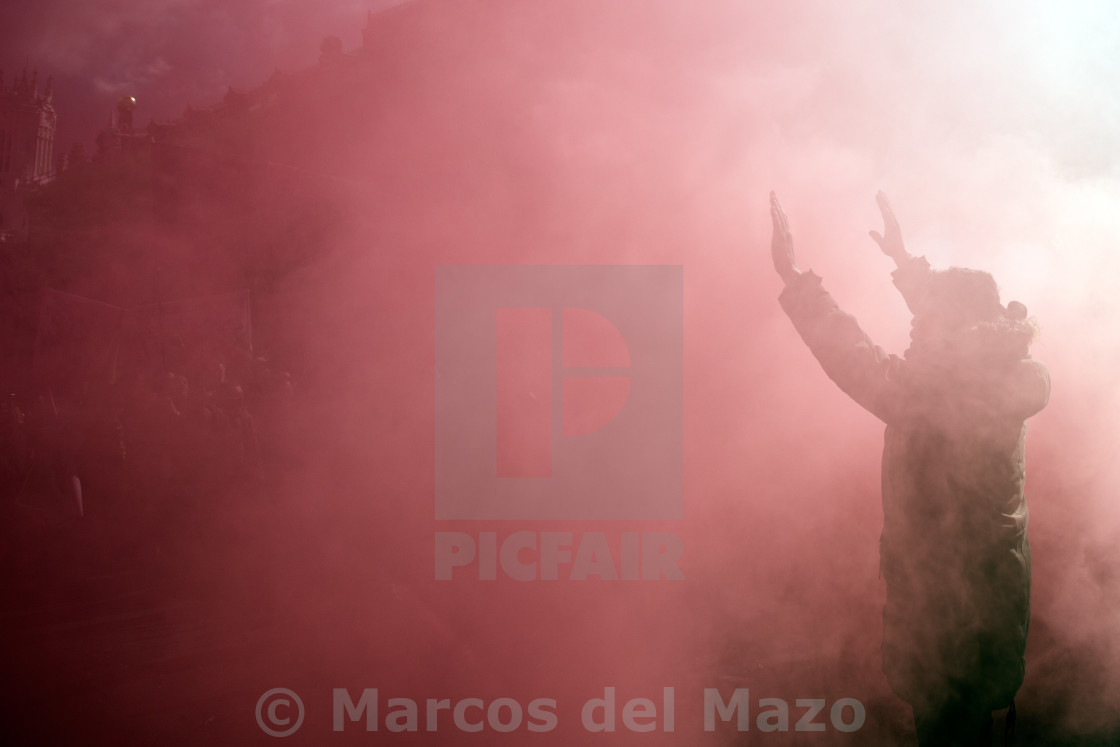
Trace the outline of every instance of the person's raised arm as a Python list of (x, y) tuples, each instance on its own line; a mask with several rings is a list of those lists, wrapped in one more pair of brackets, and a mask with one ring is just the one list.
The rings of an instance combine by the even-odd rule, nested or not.
[(899, 223), (884, 192), (880, 191), (876, 193), (876, 201), (883, 218), (884, 228), (882, 233), (873, 230), (868, 233), (884, 253), (894, 261), (897, 269), (892, 273), (895, 285), (901, 294), (912, 313), (918, 313), (927, 289), (927, 282), (931, 273), (930, 266), (923, 256), (912, 256), (905, 248)]
[(859, 404), (885, 421), (890, 416), (892, 371), (898, 364), (898, 359), (889, 355), (870, 340), (853, 317), (840, 309), (830, 294), (823, 288), (820, 277), (811, 271), (802, 271), (797, 268), (788, 221), (773, 191), (770, 198), (773, 233), (771, 250), (775, 269), (786, 284), (778, 300), (802, 338), (829, 377)]
[(794, 253), (792, 236), (786, 216), (777, 199), (775, 192), (770, 191), (770, 209), (772, 220), (772, 257), (775, 269), (787, 286), (801, 275), (801, 270), (797, 267)]
[(884, 192), (880, 191), (876, 193), (876, 201), (882, 215), (884, 224), (883, 234), (873, 230), (869, 232), (870, 237), (878, 244), (882, 252), (893, 260), (897, 267), (902, 267), (908, 260), (913, 258), (905, 248), (899, 223)]

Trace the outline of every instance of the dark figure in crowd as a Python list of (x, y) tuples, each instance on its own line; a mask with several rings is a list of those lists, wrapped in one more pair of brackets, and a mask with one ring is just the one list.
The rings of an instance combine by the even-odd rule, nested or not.
[(880, 568), (887, 587), (882, 648), (883, 670), (894, 692), (912, 706), (920, 745), (989, 745), (992, 711), (1009, 707), (1023, 680), (1031, 577), (1024, 484), (1024, 421), (1045, 407), (1050, 393), (1046, 367), (1030, 359), (1028, 349), (1038, 329), (1021, 303), (1000, 304), (996, 281), (987, 273), (959, 268), (934, 272), (923, 257), (913, 257), (905, 250), (899, 226), (883, 193), (876, 198), (884, 220), (884, 234), (870, 234), (897, 267), (892, 277), (913, 315), (910, 346), (901, 358), (873, 344), (852, 316), (841, 310), (814, 273), (797, 269), (787, 218), (771, 193), (773, 263), (785, 286), (779, 302), (826, 373), (845, 393), (886, 424), (882, 471), (883, 529), (880, 542)]

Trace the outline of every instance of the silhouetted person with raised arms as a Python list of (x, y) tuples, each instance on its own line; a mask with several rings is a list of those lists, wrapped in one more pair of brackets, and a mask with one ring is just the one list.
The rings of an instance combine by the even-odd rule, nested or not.
[(1023, 680), (1030, 597), (1030, 558), (1024, 490), (1024, 421), (1045, 407), (1050, 394), (1047, 368), (1029, 358), (1029, 347), (1038, 329), (1021, 303), (1000, 304), (996, 282), (988, 273), (959, 268), (933, 272), (924, 257), (913, 257), (905, 250), (899, 225), (883, 193), (877, 195), (885, 232), (870, 235), (897, 267), (892, 276), (913, 316), (910, 346), (901, 357), (887, 353), (868, 338), (854, 317), (841, 310), (814, 273), (797, 268), (787, 217), (771, 192), (772, 252), (775, 267), (785, 284), (779, 302), (826, 373), (845, 393), (886, 424), (882, 465), (883, 529), (880, 542), (880, 569), (887, 588), (882, 649), (883, 670), (894, 693), (912, 706), (920, 745), (989, 745), (992, 711), (1009, 707)]

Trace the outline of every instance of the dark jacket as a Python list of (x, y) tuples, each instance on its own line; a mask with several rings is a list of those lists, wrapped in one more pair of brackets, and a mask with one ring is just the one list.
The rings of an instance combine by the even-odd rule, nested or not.
[[(883, 529), (880, 544), (880, 568), (888, 589), (884, 614), (883, 669), (894, 692), (911, 704), (935, 708), (955, 697), (995, 708), (1006, 707), (1022, 682), (1029, 612), (1030, 564), (1024, 484), (1024, 421), (1044, 407), (1050, 394), (1047, 369), (1022, 352), (1009, 354), (997, 346), (923, 347), (917, 340), (904, 357), (888, 354), (869, 339), (852, 316), (840, 310), (814, 273), (806, 272), (781, 293), (781, 305), (829, 377), (854, 400), (886, 424), (882, 469)], [(933, 273), (923, 258), (912, 259), (894, 273), (894, 281), (913, 312), (919, 308)]]

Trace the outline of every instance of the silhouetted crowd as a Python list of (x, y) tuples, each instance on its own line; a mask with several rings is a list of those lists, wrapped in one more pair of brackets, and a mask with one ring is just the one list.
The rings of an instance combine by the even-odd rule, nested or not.
[(33, 395), (9, 395), (0, 406), (0, 485), (6, 500), (39, 515), (115, 515), (121, 512), (162, 512), (168, 503), (197, 500), (197, 496), (264, 479), (280, 458), (278, 426), (295, 393), (289, 373), (273, 369), (264, 358), (245, 355), (237, 366), (214, 357), (190, 371), (169, 370), (98, 384), (87, 381), (80, 392), (66, 394), (49, 391)]

